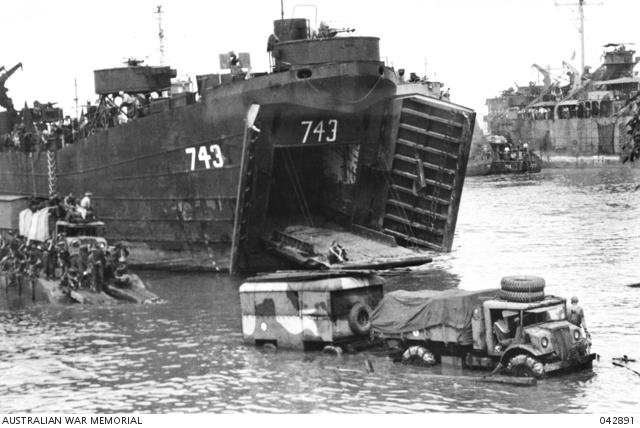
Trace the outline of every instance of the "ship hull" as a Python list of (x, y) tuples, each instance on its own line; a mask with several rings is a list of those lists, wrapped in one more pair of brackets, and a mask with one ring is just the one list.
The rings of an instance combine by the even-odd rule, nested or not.
[(617, 117), (587, 118), (576, 118), (552, 120), (538, 120), (520, 119), (511, 121), (508, 132), (514, 142), (526, 142), (535, 149), (550, 155), (578, 156), (617, 155), (622, 152), (622, 147), (629, 141), (630, 137), (626, 131), (626, 125), (632, 116), (621, 115)]
[[(260, 105), (262, 112), (255, 124), (266, 131), (282, 127), (288, 132), (279, 132), (276, 144), (297, 145), (313, 142), (313, 130), (308, 130), (307, 141), (302, 142), (306, 128), (300, 124), (303, 120), (317, 123), (325, 118), (340, 121), (341, 129), (357, 123), (360, 131), (364, 130), (363, 119), (372, 106), (380, 103), (395, 92), (392, 72), (375, 62), (320, 65), (314, 69), (314, 79), (300, 80), (294, 71), (274, 74), (213, 88), (204, 93), (201, 101), (190, 105), (172, 108), (112, 128), (101, 130), (55, 152), (57, 188), (61, 193), (73, 192), (75, 196), (91, 190), (98, 217), (106, 222), (109, 241), (126, 241), (132, 249), (130, 265), (181, 269), (228, 270), (244, 136), (244, 119), (251, 104)], [(49, 166), (46, 152), (36, 153), (2, 152), (0, 156), (0, 192), (5, 194), (30, 195), (42, 198), (49, 196)], [(361, 144), (366, 133), (359, 136), (352, 132), (344, 138), (341, 133), (328, 143)], [(365, 128), (380, 130), (382, 117), (379, 113)], [(332, 137), (329, 130), (316, 144), (326, 144)], [(295, 123), (297, 130), (289, 130)]]
[[(279, 268), (287, 265), (264, 251), (264, 242), (294, 224), (356, 232), (394, 247), (398, 243), (433, 250), (450, 251), (476, 113), (459, 106), (420, 96), (396, 96), (396, 73), (375, 60), (313, 65), (226, 84), (206, 83), (199, 102), (177, 106), (172, 98), (154, 104), (150, 115), (112, 127), (94, 130), (92, 134), (54, 152), (28, 153), (0, 152), (0, 193), (48, 198), (55, 178), (55, 189), (63, 194), (91, 191), (97, 216), (107, 224), (106, 235), (110, 242), (124, 241), (132, 251), (128, 260), (130, 266), (182, 270), (230, 271)], [(404, 250), (384, 256), (387, 263), (395, 257), (424, 260), (424, 254), (409, 254)], [(363, 260), (350, 260), (358, 266), (367, 266), (375, 256), (364, 251)], [(330, 250), (317, 243), (313, 257), (322, 259)], [(246, 122), (250, 112), (257, 113), (252, 123)], [(283, 242), (269, 244), (282, 250)]]

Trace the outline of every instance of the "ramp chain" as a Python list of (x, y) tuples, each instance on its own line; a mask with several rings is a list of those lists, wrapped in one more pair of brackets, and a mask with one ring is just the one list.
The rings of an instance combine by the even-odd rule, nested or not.
[(56, 152), (47, 149), (47, 155), (48, 177), (48, 184), (49, 196), (53, 196), (57, 190), (57, 171)]

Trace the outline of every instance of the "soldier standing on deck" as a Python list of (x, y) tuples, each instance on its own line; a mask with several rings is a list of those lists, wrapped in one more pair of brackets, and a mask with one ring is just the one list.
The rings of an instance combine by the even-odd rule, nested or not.
[(89, 221), (94, 220), (93, 210), (91, 198), (94, 195), (90, 192), (85, 192), (83, 197), (81, 200), (79, 205), (81, 209), (80, 212), (84, 211), (83, 218)]

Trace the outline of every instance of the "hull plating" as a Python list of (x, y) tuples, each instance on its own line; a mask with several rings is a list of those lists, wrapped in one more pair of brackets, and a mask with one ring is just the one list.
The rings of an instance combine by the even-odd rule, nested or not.
[[(302, 109), (310, 114), (291, 122), (299, 127), (291, 136), (297, 139), (285, 144), (305, 144), (300, 140), (301, 120), (313, 121), (334, 115), (345, 121), (354, 120), (361, 123), (363, 111), (393, 94), (395, 88), (390, 71), (379, 63), (330, 64), (314, 67), (311, 78), (303, 78), (294, 70), (212, 88), (195, 104), (170, 109), (115, 127), (103, 130), (56, 152), (58, 187), (60, 193), (93, 191), (98, 216), (108, 224), (107, 234), (111, 241), (124, 240), (132, 246), (131, 264), (225, 270), (228, 266), (244, 133), (244, 118), (251, 103), (261, 105), (268, 114), (258, 122), (261, 129), (271, 130)], [(0, 156), (0, 193), (48, 197), (48, 167), (46, 154), (3, 152)], [(382, 125), (380, 119), (362, 126), (379, 129)], [(327, 143), (328, 133), (320, 143)]]

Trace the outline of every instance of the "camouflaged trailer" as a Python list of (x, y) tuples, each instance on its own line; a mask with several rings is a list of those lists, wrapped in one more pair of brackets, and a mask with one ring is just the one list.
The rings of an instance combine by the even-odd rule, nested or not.
[(368, 341), (371, 309), (377, 306), (383, 296), (383, 279), (368, 271), (320, 271), (316, 272), (281, 272), (250, 278), (239, 288), (241, 305), (243, 336), (246, 343), (260, 346), (270, 344), (283, 348), (312, 349), (321, 349), (327, 345), (337, 345)]

